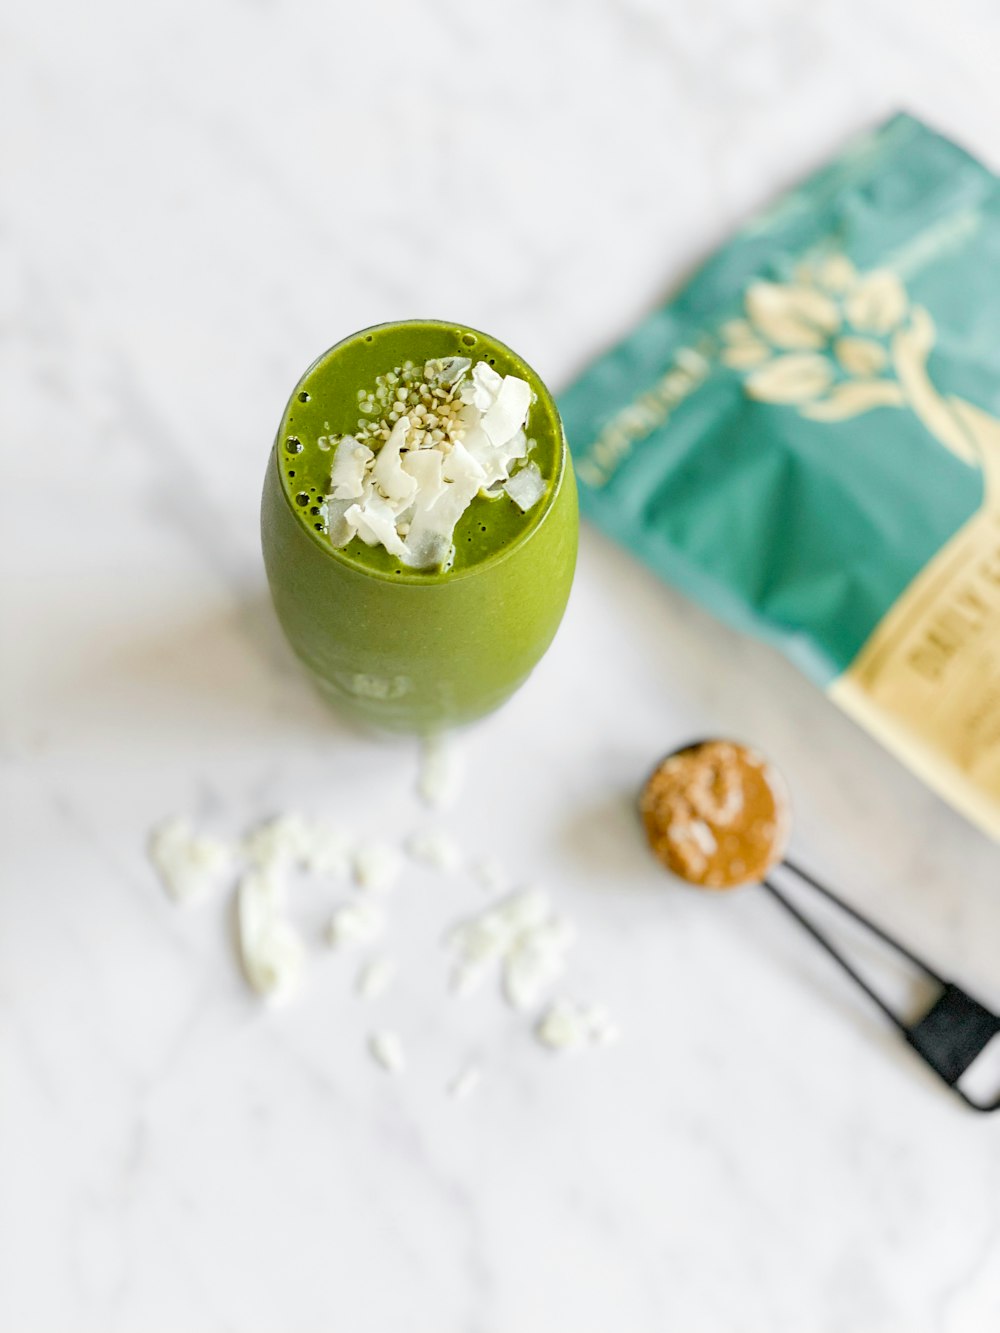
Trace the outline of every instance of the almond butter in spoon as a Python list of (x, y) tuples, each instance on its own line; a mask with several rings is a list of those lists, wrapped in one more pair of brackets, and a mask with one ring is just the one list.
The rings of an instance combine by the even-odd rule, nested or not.
[(739, 743), (712, 739), (685, 747), (668, 756), (649, 777), (640, 799), (640, 811), (651, 848), (659, 860), (674, 874), (699, 887), (726, 889), (760, 881), (784, 856), (790, 827), (790, 803), (782, 776), (758, 753)]

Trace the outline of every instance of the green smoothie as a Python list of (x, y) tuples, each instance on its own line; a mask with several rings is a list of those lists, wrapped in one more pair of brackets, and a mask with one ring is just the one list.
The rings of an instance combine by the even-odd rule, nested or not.
[[(498, 706), (523, 682), (554, 636), (566, 604), (575, 564), (577, 525), (575, 484), (557, 410), (543, 382), (513, 351), (481, 332), (443, 322), (411, 321), (364, 330), (329, 350), (309, 368), (292, 394), (281, 423), (265, 479), (262, 514), (264, 560), (278, 617), (294, 650), (326, 697), (352, 714), (386, 729), (425, 732), (465, 722)], [(510, 492), (495, 484), (473, 497), (454, 526), (448, 557), (431, 567), (415, 567), (381, 543), (337, 536), (330, 474), (343, 437), (363, 437), (377, 456), (383, 443), (376, 432), (388, 391), (390, 405), (401, 409), (405, 385), (427, 365), (468, 365), (497, 384), (510, 378), (528, 383), (532, 396), (521, 438), (524, 456), (514, 461)], [(533, 472), (535, 488), (526, 509), (514, 501), (516, 472)], [(458, 387), (443, 381), (442, 410), (458, 404)], [(378, 382), (382, 398), (375, 404), (371, 393)], [(383, 418), (386, 435), (395, 419)]]

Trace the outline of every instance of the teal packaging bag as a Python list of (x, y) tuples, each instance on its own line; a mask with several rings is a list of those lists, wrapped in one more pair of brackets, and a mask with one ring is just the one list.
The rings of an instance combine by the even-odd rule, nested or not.
[(738, 233), (671, 300), (597, 361), (559, 398), (579, 480), (581, 512), (679, 588), (730, 623), (776, 644), (849, 712), (974, 821), (1000, 839), (1000, 182), (966, 152), (909, 116), (899, 115), (867, 135)]

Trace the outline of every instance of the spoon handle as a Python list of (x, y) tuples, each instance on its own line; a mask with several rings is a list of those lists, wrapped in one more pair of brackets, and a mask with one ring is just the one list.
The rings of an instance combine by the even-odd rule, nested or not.
[(960, 1078), (1000, 1031), (1000, 1018), (954, 983), (947, 980), (926, 962), (808, 873), (785, 860), (784, 868), (896, 951), (939, 987), (939, 993), (927, 1011), (914, 1023), (908, 1023), (890, 1007), (831, 941), (772, 880), (765, 879), (762, 883), (772, 896), (840, 966), (871, 999), (936, 1075), (946, 1083), (970, 1108), (982, 1112), (1000, 1110), (1000, 1094), (991, 1103), (974, 1099), (958, 1085)]

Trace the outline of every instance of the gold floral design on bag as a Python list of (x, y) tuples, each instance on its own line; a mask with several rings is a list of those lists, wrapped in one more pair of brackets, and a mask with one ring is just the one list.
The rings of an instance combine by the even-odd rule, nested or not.
[(922, 569), (882, 619), (850, 666), (828, 689), (836, 702), (983, 829), (1000, 839), (1000, 421), (959, 397), (941, 394), (929, 376), (928, 360), (935, 338), (934, 320), (927, 308), (911, 302), (899, 277), (886, 267), (860, 273), (846, 256), (834, 254), (815, 264), (801, 265), (790, 283), (755, 281), (744, 294), (745, 318), (730, 321), (721, 328), (723, 364), (744, 373), (744, 392), (757, 401), (796, 408), (803, 417), (819, 422), (843, 422), (880, 406), (911, 410), (934, 437), (964, 463), (982, 472), (983, 494), (980, 507)]
[(746, 373), (745, 392), (763, 402), (796, 406), (802, 415), (815, 421), (842, 421), (878, 407), (910, 407), (943, 445), (971, 466), (982, 462), (967, 429), (929, 381), (926, 365), (935, 335), (933, 319), (924, 306), (911, 304), (899, 277), (886, 267), (860, 273), (845, 255), (834, 254), (814, 264), (801, 264), (790, 283), (754, 281), (745, 292), (746, 318), (728, 321), (721, 329), (723, 364)]

